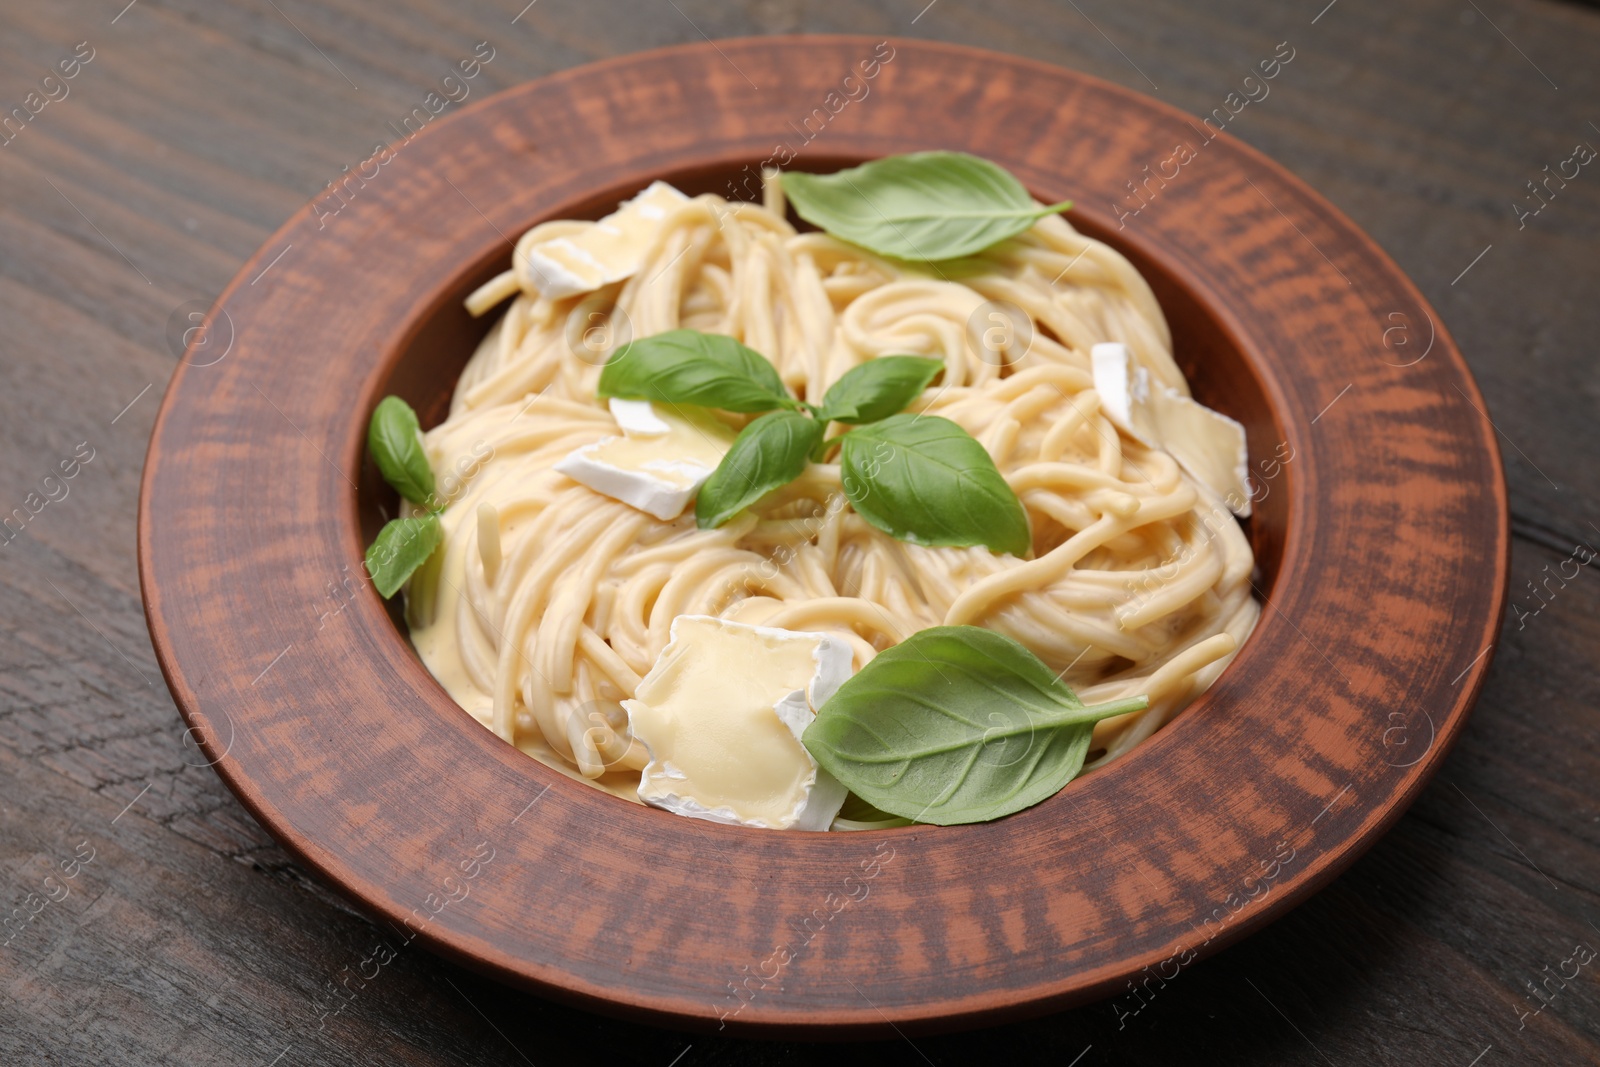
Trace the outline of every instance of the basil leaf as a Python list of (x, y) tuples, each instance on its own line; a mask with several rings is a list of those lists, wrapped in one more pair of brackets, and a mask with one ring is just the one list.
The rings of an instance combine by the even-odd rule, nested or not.
[(892, 823), (896, 825), (909, 824), (910, 821), (880, 810), (853, 794), (848, 792), (836, 818), (855, 823)]
[(767, 411), (779, 408), (798, 409), (799, 405), (788, 393), (775, 368), (764, 356), (729, 336), (679, 329), (632, 341), (616, 353), (603, 366), (599, 382), (598, 396), (687, 404), (744, 413)]
[(882, 158), (826, 176), (789, 172), (782, 174), (782, 187), (799, 216), (834, 236), (883, 255), (914, 261), (938, 260), (973, 254), (1026, 230), (1040, 217), (1068, 209), (1070, 201), (1040, 208), (1019, 181), (1006, 170), (985, 159), (959, 152), (931, 151)]
[(954, 423), (938, 416), (901, 414), (848, 432), (841, 442), (842, 487), (856, 512), (872, 525), (901, 540), (928, 546), (985, 546), (996, 552), (1025, 557), (1032, 546), (1028, 522), (1021, 504), (982, 445)]
[(702, 529), (715, 528), (771, 491), (792, 481), (804, 471), (811, 451), (822, 437), (823, 424), (807, 416), (793, 412), (771, 412), (756, 419), (742, 430), (717, 468), (699, 491), (696, 506), (697, 525)]
[(443, 540), (442, 523), (437, 513), (431, 513), (420, 517), (395, 519), (388, 522), (365, 554), (366, 568), (380, 594), (387, 599), (400, 589), (415, 570), (426, 562)]
[(419, 422), (413, 409), (401, 398), (391, 395), (384, 398), (376, 407), (369, 423), (367, 447), (384, 478), (400, 495), (416, 504), (427, 506), (435, 490), (434, 476), (421, 443)]
[(801, 740), (817, 762), (862, 800), (883, 811), (919, 822), (947, 825), (987, 821), (1027, 808), (1055, 794), (1082, 769), (1096, 720), (1148, 707), (1146, 696), (1086, 708), (1037, 656), (1014, 640), (977, 626), (925, 629), (880, 654), (836, 691), (805, 730)]
[(895, 355), (879, 357), (847, 371), (827, 390), (817, 415), (820, 420), (855, 424), (877, 421), (898, 413), (914, 400), (943, 368), (943, 360), (912, 356)]

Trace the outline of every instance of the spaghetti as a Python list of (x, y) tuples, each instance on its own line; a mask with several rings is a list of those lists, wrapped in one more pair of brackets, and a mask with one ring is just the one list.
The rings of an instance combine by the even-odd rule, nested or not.
[[(751, 624), (837, 634), (853, 648), (856, 668), (923, 627), (982, 625), (1021, 641), (1091, 704), (1148, 693), (1149, 708), (1096, 724), (1089, 768), (1116, 759), (1151, 735), (1215, 680), (1257, 621), (1250, 545), (1225, 505), (1163, 450), (1147, 447), (1112, 426), (1094, 389), (1088, 350), (1097, 342), (1121, 341), (1155, 382), (1188, 395), (1163, 315), (1147, 283), (1121, 254), (1048, 214), (1022, 235), (955, 264), (904, 264), (787, 223), (781, 186), (769, 178), (762, 205), (700, 195), (671, 210), (637, 273), (592, 292), (549, 300), (527, 268), (530, 247), (590, 225), (560, 220), (533, 227), (517, 244), (512, 268), (470, 296), (467, 308), (479, 316), (511, 298), (461, 375), (447, 419), (424, 438), (431, 465), (461, 475), (444, 520), (445, 546), (412, 580), (408, 605), (415, 648), (452, 697), (486, 727), (544, 763), (634, 801), (646, 754), (630, 737), (623, 705), (662, 652), (675, 616), (704, 613)], [(838, 464), (812, 462), (801, 477), (718, 529), (698, 530), (692, 511), (667, 523), (576, 483), (552, 469), (569, 452), (619, 432), (595, 385), (614, 342), (680, 328), (732, 335), (770, 359), (794, 395), (813, 402), (847, 370), (883, 354), (920, 354), (944, 360), (943, 378), (908, 409), (949, 418), (981, 442), (1026, 509), (1033, 535), (1032, 558), (902, 543), (864, 522), (845, 501)], [(980, 338), (986, 311), (1003, 301), (1022, 310), (1028, 329)], [(719, 414), (734, 429), (748, 418)]]

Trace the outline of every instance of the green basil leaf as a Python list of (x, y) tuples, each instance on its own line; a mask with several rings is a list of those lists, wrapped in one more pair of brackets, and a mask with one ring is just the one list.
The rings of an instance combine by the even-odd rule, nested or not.
[(879, 357), (847, 371), (827, 390), (817, 416), (821, 420), (855, 424), (878, 421), (900, 412), (917, 397), (943, 368), (943, 360), (893, 354)]
[(400, 495), (416, 504), (427, 506), (435, 488), (434, 476), (421, 443), (419, 422), (413, 409), (399, 397), (391, 395), (384, 398), (376, 407), (369, 423), (367, 447), (384, 478)]
[(982, 445), (954, 423), (938, 416), (902, 414), (848, 431), (841, 444), (842, 486), (855, 511), (870, 524), (901, 540), (928, 546), (985, 546), (996, 552), (1025, 557), (1032, 546), (1026, 512)]
[(427, 561), (443, 540), (442, 522), (436, 512), (420, 517), (395, 519), (388, 522), (365, 554), (366, 568), (380, 594), (386, 599), (393, 596), (414, 572)]
[(848, 793), (835, 819), (855, 823), (897, 825), (909, 824), (910, 820), (895, 816), (876, 808), (852, 793)]
[(1040, 208), (1019, 181), (1006, 170), (988, 160), (958, 152), (932, 151), (882, 158), (826, 176), (787, 171), (782, 177), (783, 189), (799, 216), (834, 236), (883, 255), (914, 261), (940, 260), (973, 254), (1027, 230), (1038, 218), (1070, 208), (1070, 201)]
[(765, 414), (750, 423), (737, 437), (716, 470), (699, 490), (696, 506), (697, 525), (702, 529), (715, 528), (771, 491), (792, 481), (805, 470), (810, 453), (822, 436), (823, 424), (803, 414), (785, 411)]
[(694, 405), (744, 413), (767, 411), (779, 408), (799, 409), (799, 402), (790, 397), (773, 364), (760, 354), (732, 337), (679, 329), (632, 341), (613, 355), (601, 369), (598, 396)]
[(919, 822), (947, 825), (987, 821), (1027, 808), (1055, 794), (1082, 769), (1096, 720), (1147, 708), (1148, 698), (1139, 697), (1086, 708), (1047, 666), (1017, 641), (977, 626), (925, 629), (880, 654), (836, 691), (805, 730), (801, 741), (819, 764), (865, 802), (883, 811)]

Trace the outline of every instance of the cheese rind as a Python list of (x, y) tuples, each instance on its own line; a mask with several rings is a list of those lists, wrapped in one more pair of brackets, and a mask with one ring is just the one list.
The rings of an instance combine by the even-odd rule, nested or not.
[(651, 753), (637, 793), (643, 802), (685, 816), (729, 824), (781, 829), (827, 830), (847, 794), (844, 786), (817, 765), (799, 739), (819, 708), (851, 673), (852, 654), (848, 644), (830, 635), (747, 625), (709, 616), (683, 616), (674, 619), (668, 644), (625, 706), (633, 736)]
[(623, 433), (577, 449), (554, 465), (556, 470), (600, 493), (624, 502), (665, 522), (677, 518), (720, 463), (735, 437), (732, 429), (703, 413), (661, 412), (646, 402), (613, 400), (609, 403)]
[(535, 244), (528, 250), (527, 268), (541, 294), (552, 300), (592, 291), (635, 274), (655, 244), (667, 215), (690, 198), (665, 182), (657, 181), (611, 214), (577, 232)]
[(1094, 385), (1104, 411), (1113, 425), (1148, 447), (1165, 449), (1194, 479), (1222, 499), (1235, 514), (1246, 518), (1252, 513), (1246, 435), (1242, 424), (1168, 387), (1152, 387), (1148, 370), (1134, 361), (1124, 343), (1098, 343), (1090, 349)]
[(632, 436), (660, 436), (670, 433), (672, 426), (658, 415), (648, 400), (628, 400), (614, 397), (609, 399), (608, 404), (611, 414), (625, 434)]
[(1126, 346), (1120, 343), (1097, 343), (1090, 348), (1094, 386), (1100, 398), (1102, 409), (1113, 424), (1148, 447), (1159, 447), (1159, 431), (1150, 402), (1151, 394), (1148, 369), (1133, 362)]

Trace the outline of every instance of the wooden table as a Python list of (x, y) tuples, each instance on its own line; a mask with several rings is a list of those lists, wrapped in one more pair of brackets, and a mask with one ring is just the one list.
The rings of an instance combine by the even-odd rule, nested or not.
[(1342, 207), (1408, 271), (1446, 319), (1483, 385), (1507, 461), (1515, 534), (1512, 603), (1486, 692), (1446, 768), (1389, 836), (1311, 903), (1160, 991), (1134, 1016), (1102, 1004), (995, 1031), (885, 1042), (866, 1051), (878, 1061), (949, 1065), (1007, 1060), (1060, 1064), (1571, 1064), (1600, 1062), (1600, 768), (1595, 651), (1600, 644), (1600, 513), (1600, 374), (1594, 368), (1600, 167), (1570, 162), (1580, 141), (1600, 148), (1600, 14), (1531, 0), (1206, 4), (949, 0), (819, 5), (782, 0), (487, 3), (140, 0), (5, 5), (0, 110), (13, 117), (0, 150), (0, 509), (14, 517), (0, 544), (0, 913), (34, 914), (0, 951), (0, 1062), (8, 1064), (550, 1064), (589, 1055), (640, 1064), (797, 1063), (845, 1051), (687, 1035), (595, 1017), (503, 989), (420, 952), (404, 953), (357, 994), (332, 999), (378, 935), (358, 913), (295, 866), (238, 805), (187, 739), (153, 662), (134, 572), (135, 499), (144, 447), (188, 309), (203, 308), (282, 219), (361, 159), (481, 41), (494, 52), (470, 91), (479, 95), (596, 58), (705, 37), (809, 31), (933, 37), (1005, 50), (1094, 73), (1205, 115), (1286, 41), (1295, 59), (1227, 129), (1283, 162)]

